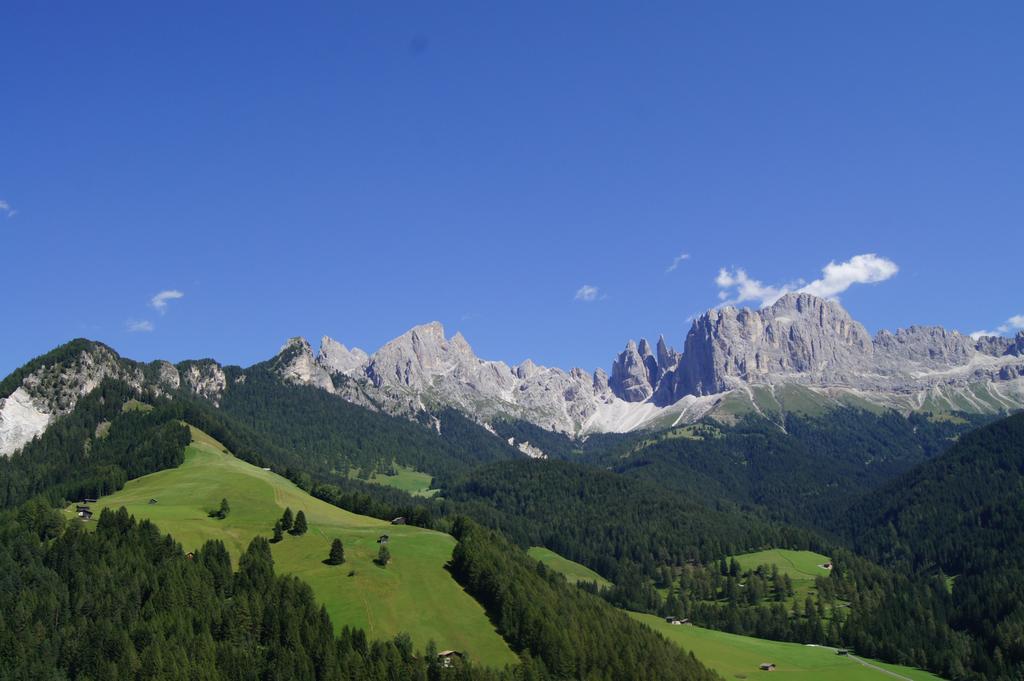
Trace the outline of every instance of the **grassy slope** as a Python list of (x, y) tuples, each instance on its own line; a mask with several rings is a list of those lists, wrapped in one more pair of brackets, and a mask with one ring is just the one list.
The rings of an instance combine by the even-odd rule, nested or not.
[[(794, 587), (796, 601), (802, 604), (807, 595), (815, 591), (815, 577), (827, 577), (830, 572), (818, 566), (831, 560), (826, 556), (809, 551), (802, 551), (783, 549), (770, 549), (768, 550), (734, 556), (743, 570), (752, 570), (761, 565), (774, 565), (778, 566), (780, 573), (789, 575)], [(792, 603), (792, 599), (787, 602)]]
[(916, 669), (867, 660), (885, 672), (862, 665), (856, 659), (836, 655), (832, 649), (792, 643), (777, 642), (725, 633), (693, 626), (670, 625), (658, 616), (630, 612), (634, 618), (647, 624), (670, 640), (693, 652), (697, 658), (727, 679), (760, 678), (759, 666), (763, 661), (777, 664), (777, 670), (771, 674), (770, 679), (798, 679), (810, 681), (883, 681), (903, 678), (915, 681), (937, 681), (940, 677)]
[[(384, 521), (353, 514), (309, 496), (290, 481), (223, 453), (222, 446), (204, 433), (193, 428), (193, 444), (186, 449), (186, 460), (179, 468), (162, 471), (129, 482), (120, 492), (100, 500), (94, 509), (126, 507), (136, 517), (150, 519), (190, 551), (209, 539), (222, 539), (235, 560), (257, 533), (270, 537), (272, 526), (285, 507), (306, 512), (310, 531), (302, 537), (288, 536), (272, 548), (277, 571), (299, 576), (312, 587), (318, 599), (325, 604), (335, 626), (349, 625), (364, 628), (372, 638), (386, 638), (408, 631), (417, 647), (423, 648), (432, 638), (440, 648), (466, 651), (479, 663), (500, 667), (517, 659), (487, 618), (483, 608), (458, 585), (445, 569), (456, 541), (448, 535), (410, 526), (392, 526)], [(334, 537), (343, 539), (347, 562), (339, 567), (323, 565)], [(392, 563), (386, 569), (374, 565), (380, 534), (389, 534)], [(232, 510), (225, 520), (209, 519), (206, 513), (226, 497)]]
[(752, 553), (743, 554), (735, 556), (742, 569), (746, 570), (753, 569), (760, 565), (777, 565), (781, 574), (788, 574), (793, 581), (801, 580), (813, 582), (816, 577), (827, 577), (829, 572), (819, 566), (829, 561), (827, 556), (809, 551), (802, 551), (782, 549), (771, 549)]
[(410, 467), (402, 466), (396, 466), (397, 474), (392, 476), (381, 473), (376, 473), (366, 481), (374, 484), (378, 484), (392, 487), (416, 496), (430, 497), (436, 494), (438, 490), (431, 489), (432, 475), (420, 472)]
[(583, 565), (568, 559), (549, 549), (542, 547), (530, 547), (527, 554), (544, 564), (549, 568), (564, 575), (571, 582), (597, 582), (600, 587), (611, 586), (610, 582), (592, 570)]

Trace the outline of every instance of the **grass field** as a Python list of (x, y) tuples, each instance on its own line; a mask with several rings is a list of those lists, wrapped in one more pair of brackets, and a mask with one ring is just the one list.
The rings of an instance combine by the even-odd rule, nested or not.
[[(286, 507), (306, 513), (310, 531), (302, 537), (287, 536), (272, 548), (277, 572), (298, 575), (312, 587), (318, 600), (325, 604), (335, 626), (349, 625), (365, 629), (371, 638), (389, 638), (406, 631), (420, 650), (433, 638), (439, 648), (465, 651), (479, 663), (500, 667), (518, 660), (488, 619), (482, 607), (459, 586), (445, 569), (456, 541), (449, 535), (410, 526), (393, 526), (382, 520), (353, 514), (313, 498), (286, 479), (223, 453), (221, 444), (195, 428), (183, 465), (130, 481), (120, 492), (100, 499), (93, 509), (126, 507), (136, 518), (149, 518), (178, 541), (186, 551), (195, 549), (208, 539), (222, 539), (235, 561), (256, 534), (271, 537), (273, 525)], [(334, 537), (342, 539), (347, 562), (339, 566), (323, 565)], [(378, 552), (377, 538), (388, 533), (392, 562), (385, 569), (372, 563)], [(206, 511), (216, 508), (223, 497), (228, 499), (231, 511), (224, 520), (208, 519)]]
[(795, 679), (813, 681), (939, 681), (940, 677), (919, 670), (864, 659), (837, 655), (833, 649), (792, 643), (786, 643), (735, 635), (697, 627), (672, 625), (657, 616), (630, 612), (632, 617), (648, 625), (685, 649), (693, 652), (699, 660), (727, 679), (757, 679), (766, 673), (759, 670), (760, 663), (768, 662), (776, 664), (776, 670), (765, 677), (774, 680)]
[(788, 574), (795, 584), (797, 580), (808, 581), (813, 585), (815, 577), (828, 577), (829, 571), (818, 566), (830, 561), (829, 557), (809, 551), (804, 551), (781, 549), (771, 549), (763, 551), (734, 556), (744, 571), (754, 569), (760, 565), (777, 565), (781, 574)]
[(431, 497), (439, 490), (429, 488), (433, 477), (429, 474), (420, 472), (406, 466), (396, 466), (397, 475), (388, 475), (381, 473), (376, 473), (366, 481), (375, 484), (390, 486), (416, 496)]
[(795, 594), (794, 599), (800, 603), (810, 594), (815, 593), (815, 577), (828, 577), (829, 571), (819, 566), (829, 562), (829, 557), (809, 551), (804, 551), (781, 549), (768, 550), (734, 556), (744, 571), (754, 569), (761, 565), (777, 565), (781, 574), (789, 575), (793, 585)]
[(553, 551), (543, 547), (530, 547), (527, 554), (544, 564), (549, 568), (564, 575), (571, 582), (596, 582), (601, 587), (611, 586), (611, 582), (602, 577), (597, 573), (583, 565), (568, 559)]

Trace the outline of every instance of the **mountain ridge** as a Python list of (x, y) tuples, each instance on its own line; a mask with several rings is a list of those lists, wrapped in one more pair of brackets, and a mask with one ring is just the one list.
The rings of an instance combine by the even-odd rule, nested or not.
[[(738, 411), (785, 412), (776, 396), (776, 388), (800, 388), (803, 402), (892, 408), (904, 412), (923, 410), (995, 413), (1024, 408), (1024, 332), (1013, 338), (987, 336), (977, 339), (935, 326), (912, 326), (892, 332), (883, 330), (873, 336), (836, 301), (794, 292), (759, 310), (727, 306), (708, 310), (693, 321), (679, 353), (661, 336), (653, 348), (646, 339), (630, 340), (611, 363), (611, 372), (543, 367), (528, 359), (516, 365), (479, 358), (460, 332), (448, 337), (439, 321), (415, 326), (371, 353), (323, 336), (317, 353), (304, 337), (289, 338), (274, 357), (261, 363), (285, 382), (314, 386), (362, 407), (410, 417), (435, 408), (455, 408), (484, 424), (497, 417), (516, 417), (549, 430), (576, 436), (693, 422), (711, 413), (728, 420)], [(171, 363), (159, 360), (145, 364), (125, 359), (103, 343), (78, 339), (31, 361), (2, 382), (7, 394), (0, 395), (0, 454), (10, 455), (75, 406), (75, 401), (107, 377), (123, 379), (137, 389), (165, 393), (181, 390), (199, 395), (216, 406), (234, 381), (245, 381), (246, 370), (226, 367), (210, 359)]]

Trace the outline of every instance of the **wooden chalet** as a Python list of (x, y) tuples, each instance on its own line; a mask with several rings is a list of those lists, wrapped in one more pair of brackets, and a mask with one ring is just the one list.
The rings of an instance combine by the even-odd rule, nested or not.
[(450, 668), (463, 660), (464, 654), (461, 652), (453, 650), (446, 650), (438, 653), (438, 660), (440, 661), (443, 668)]
[(775, 671), (777, 666), (773, 663), (764, 662), (760, 665), (759, 669), (763, 671)]
[(392, 525), (403, 525), (407, 524), (407, 519), (404, 517), (399, 516), (393, 519), (391, 522)]

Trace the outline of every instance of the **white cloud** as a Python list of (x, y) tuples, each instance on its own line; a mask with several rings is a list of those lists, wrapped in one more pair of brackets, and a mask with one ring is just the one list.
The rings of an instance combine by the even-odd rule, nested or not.
[(148, 320), (129, 320), (126, 324), (127, 331), (132, 333), (137, 332), (152, 332), (155, 328), (153, 323)]
[(900, 270), (893, 261), (872, 254), (857, 255), (843, 263), (831, 262), (822, 269), (823, 277), (803, 287), (800, 291), (827, 298), (833, 298), (847, 290), (852, 284), (865, 284), (882, 282), (894, 276)]
[(599, 289), (595, 286), (585, 284), (579, 288), (575, 295), (575, 300), (578, 300), (586, 302), (592, 302), (598, 299)]
[(13, 218), (17, 213), (17, 211), (11, 207), (11, 206), (8, 202), (4, 200), (0, 200), (0, 214), (6, 215), (7, 218)]
[(998, 326), (995, 331), (975, 331), (969, 335), (976, 340), (979, 338), (987, 336), (1000, 336), (1020, 330), (1024, 330), (1024, 315), (1013, 315), (1006, 322)]
[(898, 266), (892, 261), (874, 254), (860, 254), (843, 263), (831, 262), (822, 269), (822, 277), (809, 283), (799, 280), (779, 286), (768, 285), (750, 277), (744, 269), (738, 268), (730, 271), (722, 267), (716, 279), (721, 305), (731, 305), (755, 300), (763, 307), (770, 305), (787, 293), (795, 291), (833, 299), (855, 284), (878, 283), (889, 279), (899, 271)]
[(162, 314), (164, 314), (169, 300), (184, 298), (184, 293), (177, 290), (166, 290), (160, 292), (153, 297), (150, 302), (151, 306)]
[(671, 272), (675, 270), (682, 262), (690, 258), (690, 254), (686, 253), (681, 253), (675, 257), (669, 267), (665, 270), (666, 274)]
[(722, 267), (715, 281), (720, 288), (719, 295), (722, 306), (737, 304), (749, 301), (758, 301), (762, 307), (770, 305), (792, 289), (788, 286), (776, 287), (765, 285), (760, 281), (750, 278), (744, 269), (740, 268), (731, 272)]

